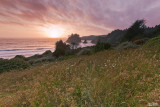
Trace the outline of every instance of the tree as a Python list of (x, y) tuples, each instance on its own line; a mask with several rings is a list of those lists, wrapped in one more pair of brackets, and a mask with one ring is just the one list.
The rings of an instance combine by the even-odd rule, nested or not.
[(69, 37), (66, 42), (72, 45), (72, 49), (74, 49), (78, 46), (81, 41), (81, 37), (80, 39), (79, 34), (73, 34), (69, 35)]
[(94, 49), (95, 49), (95, 52), (100, 52), (98, 51), (106, 50), (111, 48), (111, 45), (108, 43), (104, 43), (99, 40), (98, 41)]
[(66, 42), (69, 43), (75, 42), (76, 43), (80, 43), (81, 42), (81, 38), (80, 38), (79, 34), (73, 34), (69, 35), (69, 37)]
[(68, 46), (65, 42), (64, 44), (62, 40), (59, 41), (57, 41), (56, 44), (56, 49), (54, 53), (52, 54), (57, 57), (58, 57), (66, 55), (68, 50), (70, 49), (69, 44)]
[(136, 38), (138, 38), (143, 35), (144, 32), (146, 27), (145, 22), (145, 20), (141, 19), (143, 20), (138, 20), (135, 22), (133, 24), (127, 31), (122, 40), (123, 41), (131, 41)]
[(69, 45), (71, 45), (71, 49), (76, 49), (78, 45), (79, 44), (77, 44), (74, 42), (73, 42)]

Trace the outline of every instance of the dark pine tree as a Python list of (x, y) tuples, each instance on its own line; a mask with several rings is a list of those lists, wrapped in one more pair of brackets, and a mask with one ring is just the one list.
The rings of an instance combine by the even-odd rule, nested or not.
[(143, 36), (146, 26), (145, 24), (145, 20), (141, 19), (143, 20), (138, 20), (135, 22), (133, 24), (127, 31), (122, 40), (125, 41), (131, 41), (135, 39), (136, 38), (141, 38), (139, 37)]

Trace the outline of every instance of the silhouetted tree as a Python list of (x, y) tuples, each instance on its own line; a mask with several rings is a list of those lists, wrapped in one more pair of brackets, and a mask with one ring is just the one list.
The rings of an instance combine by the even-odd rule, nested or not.
[(148, 27), (145, 32), (145, 37), (152, 38), (160, 35), (160, 25), (156, 25), (155, 27)]
[(71, 45), (71, 49), (76, 49), (78, 45), (77, 43), (73, 42), (69, 45)]
[(72, 45), (72, 49), (74, 49), (78, 46), (81, 41), (81, 39), (79, 35), (80, 34), (73, 34), (69, 35), (69, 37), (66, 42)]
[(143, 20), (138, 20), (135, 22), (133, 24), (127, 31), (122, 40), (125, 41), (131, 41), (135, 38), (137, 38), (141, 36), (143, 36), (144, 30), (145, 32), (146, 25), (145, 24), (145, 20), (141, 19)]
[(80, 38), (79, 34), (72, 34), (70, 35), (69, 36), (69, 37), (66, 42), (69, 43), (74, 43), (72, 42), (76, 43), (80, 43), (81, 42), (81, 38)]
[(59, 41), (57, 41), (56, 44), (56, 49), (54, 53), (52, 54), (57, 57), (58, 57), (66, 55), (68, 50), (70, 49), (69, 44), (68, 46), (65, 42), (64, 44), (62, 40)]

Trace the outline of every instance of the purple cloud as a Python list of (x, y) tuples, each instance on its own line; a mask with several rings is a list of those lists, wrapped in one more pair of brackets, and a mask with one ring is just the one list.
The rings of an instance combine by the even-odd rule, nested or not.
[[(158, 24), (160, 24), (160, 16), (159, 12), (160, 8), (160, 1), (158, 0), (0, 0), (0, 23), (11, 23), (23, 25), (31, 25), (33, 24), (38, 25), (57, 24), (61, 24), (72, 27), (72, 30), (81, 34), (81, 35), (96, 34), (106, 34), (115, 29), (124, 29), (130, 26), (135, 20), (140, 19), (146, 19), (148, 27), (149, 26), (154, 26)], [(81, 29), (81, 31), (78, 30)]]

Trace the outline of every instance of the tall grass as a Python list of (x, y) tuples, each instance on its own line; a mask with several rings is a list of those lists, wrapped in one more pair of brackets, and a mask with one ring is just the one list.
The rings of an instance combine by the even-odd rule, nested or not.
[(0, 74), (0, 106), (33, 106), (37, 107), (42, 106), (48, 107), (59, 106), (102, 106), (121, 107), (146, 106), (150, 103), (154, 102), (160, 104), (160, 96), (159, 98), (160, 90), (160, 63), (159, 54), (155, 52), (154, 53), (149, 50), (145, 49), (130, 49), (126, 50), (121, 50), (123, 51), (113, 50), (100, 52), (89, 56), (82, 56), (69, 59), (65, 60), (46, 64), (38, 65), (32, 68), (20, 71), (14, 71)]

